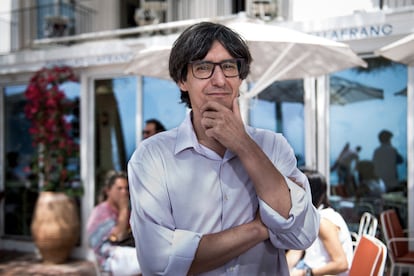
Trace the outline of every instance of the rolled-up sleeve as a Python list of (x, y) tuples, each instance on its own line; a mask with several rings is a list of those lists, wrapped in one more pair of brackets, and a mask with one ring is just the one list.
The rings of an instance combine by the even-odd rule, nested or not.
[(286, 181), (290, 189), (290, 194), (292, 203), (292, 207), (287, 220), (274, 210), (263, 201), (259, 199), (260, 212), (263, 223), (268, 227), (270, 240), (276, 248), (289, 249), (305, 249), (311, 245), (317, 236), (319, 228), (319, 215), (317, 211), (313, 206), (311, 202), (308, 198), (307, 192), (300, 186), (286, 177)]
[(259, 198), (259, 203), (260, 213), (263, 223), (268, 227), (270, 240), (276, 248), (289, 249), (305, 249), (309, 247), (317, 237), (319, 229), (319, 214), (316, 209), (312, 204), (311, 192), (309, 183), (306, 177), (296, 166), (296, 159), (293, 151), (286, 139), (279, 135), (277, 140), (272, 143), (268, 140), (266, 146), (273, 147), (267, 152), (270, 152), (269, 157), (284, 177), (290, 191), (290, 195), (292, 206), (287, 219), (283, 217)]
[(161, 159), (154, 157), (151, 152), (146, 151), (141, 148), (135, 152), (128, 164), (128, 176), (130, 191), (132, 212), (130, 220), (135, 241), (138, 259), (143, 273), (143, 275), (183, 275), (187, 274), (192, 262), (201, 237), (199, 233), (183, 230), (176, 229), (172, 215), (168, 210), (171, 210), (167, 190), (163, 184), (162, 163)]

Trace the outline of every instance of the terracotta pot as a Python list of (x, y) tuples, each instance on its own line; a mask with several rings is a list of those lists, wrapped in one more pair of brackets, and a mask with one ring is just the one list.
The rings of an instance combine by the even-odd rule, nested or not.
[(78, 241), (80, 232), (80, 222), (76, 204), (73, 200), (63, 193), (53, 192), (41, 192), (37, 200), (32, 222), (31, 226), (32, 236), (35, 244), (39, 250), (43, 260), (43, 262), (56, 264), (63, 263), (67, 260), (72, 250)]

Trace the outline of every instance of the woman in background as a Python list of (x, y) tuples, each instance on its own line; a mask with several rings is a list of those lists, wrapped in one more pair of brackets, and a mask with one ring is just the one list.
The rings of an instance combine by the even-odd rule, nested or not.
[(340, 214), (330, 207), (327, 195), (327, 185), (324, 176), (317, 172), (304, 169), (303, 171), (308, 178), (310, 184), (313, 204), (317, 207), (321, 217), (318, 237), (310, 247), (306, 251), (296, 250), (289, 250), (286, 254), (289, 268), (292, 276), (327, 275), (338, 275), (343, 276), (348, 275), (348, 271), (352, 262), (353, 254), (353, 247), (350, 233), (346, 223)]
[(114, 275), (139, 275), (141, 272), (134, 247), (124, 246), (128, 239), (132, 237), (129, 224), (130, 210), (128, 182), (126, 173), (120, 172), (110, 171), (107, 175), (103, 189), (101, 202), (93, 209), (87, 224), (88, 242), (89, 246), (93, 249), (101, 270), (110, 272)]

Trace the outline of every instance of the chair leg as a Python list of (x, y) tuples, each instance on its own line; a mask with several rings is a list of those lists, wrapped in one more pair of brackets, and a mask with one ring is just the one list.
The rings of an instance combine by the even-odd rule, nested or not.
[(391, 264), (391, 268), (389, 276), (394, 276), (394, 271), (395, 267), (394, 264)]

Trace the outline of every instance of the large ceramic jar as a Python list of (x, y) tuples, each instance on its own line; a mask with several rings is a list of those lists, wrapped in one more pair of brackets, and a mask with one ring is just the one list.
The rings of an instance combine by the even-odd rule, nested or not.
[(32, 235), (34, 242), (42, 256), (43, 262), (56, 264), (63, 263), (67, 260), (72, 250), (78, 241), (80, 232), (80, 223), (78, 211), (75, 202), (64, 193), (56, 192), (41, 192), (37, 201), (31, 226)]

